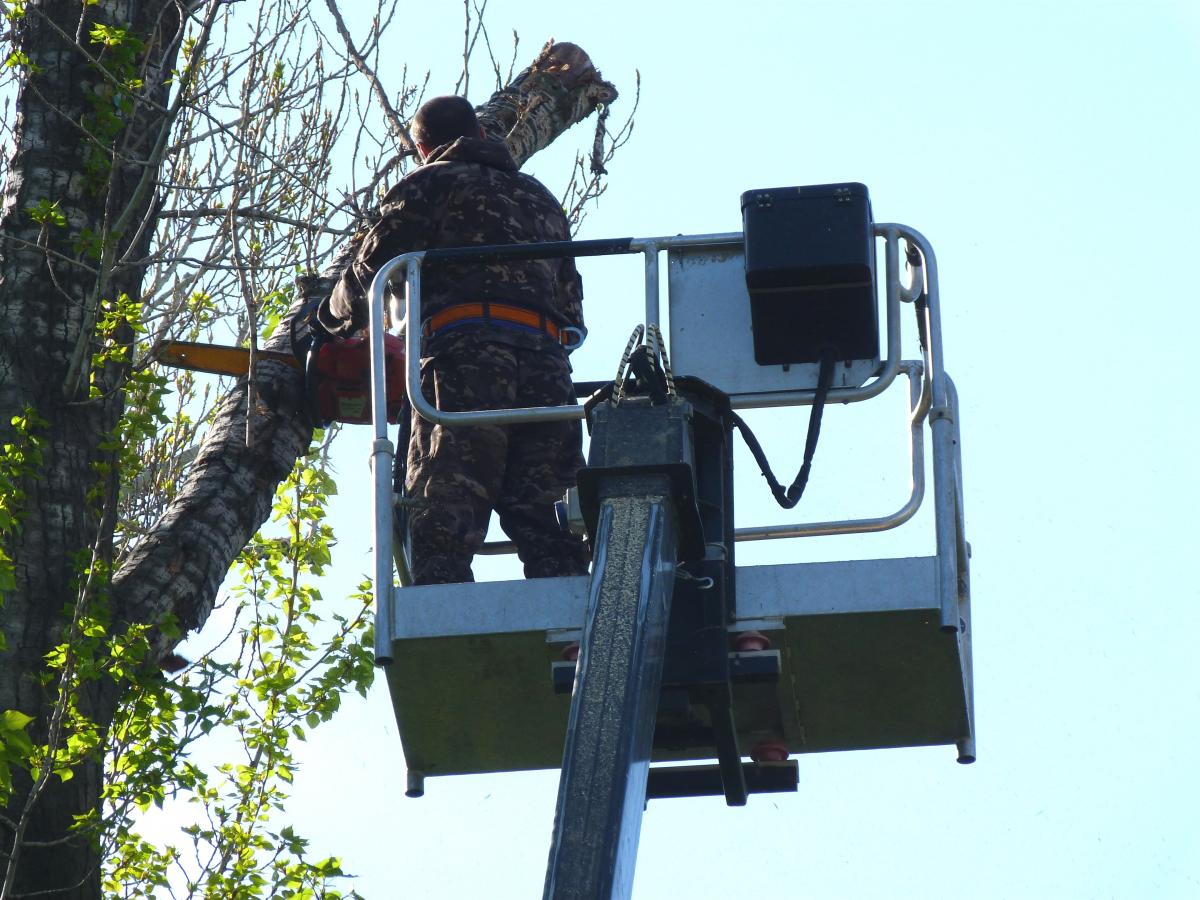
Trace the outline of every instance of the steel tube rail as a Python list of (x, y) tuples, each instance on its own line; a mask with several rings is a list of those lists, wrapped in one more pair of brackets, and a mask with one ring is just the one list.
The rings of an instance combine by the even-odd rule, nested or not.
[[(923, 387), (918, 410), (919, 415), (924, 418), (932, 406), (932, 380), (928, 377), (923, 380)], [(926, 373), (932, 370), (932, 360), (929, 348), (925, 347), (922, 354)], [(928, 306), (925, 307), (924, 315), (927, 334), (928, 332)]]
[(936, 549), (938, 562), (938, 580), (942, 630), (959, 631), (958, 569), (957, 560), (958, 545), (956, 508), (954, 411), (950, 402), (943, 365), (939, 291), (936, 256), (927, 239), (917, 231), (906, 226), (902, 230), (903, 236), (918, 247), (923, 257), (927, 276), (928, 309), (927, 314), (928, 329), (927, 376), (930, 382), (931, 402), (929, 417), (932, 439)]
[[(378, 305), (381, 316), (383, 292), (397, 267), (407, 271), (408, 323), (420, 323), (421, 264), (424, 259), (550, 258), (642, 252), (646, 258), (646, 323), (658, 322), (659, 302), (658, 252), (675, 247), (733, 245), (743, 241), (741, 233), (718, 234), (481, 247), (450, 248), (413, 252), (391, 260), (382, 267), (371, 286), (372, 310)], [(852, 402), (872, 398), (886, 389), (902, 367), (900, 347), (900, 301), (916, 289), (917, 277), (928, 278), (930, 298), (930, 346), (925, 355), (925, 371), (932, 374), (940, 358), (940, 322), (933, 324), (937, 307), (936, 266), (916, 268), (910, 288), (901, 288), (899, 266), (899, 237), (912, 241), (927, 260), (933, 257), (927, 241), (916, 230), (890, 222), (874, 225), (874, 234), (885, 239), (887, 355), (877, 378), (861, 388), (830, 390), (829, 401)], [(582, 419), (582, 407), (545, 407), (457, 412), (440, 412), (427, 401), (420, 390), (420, 327), (405, 327), (406, 391), (416, 411), (428, 420), (444, 424), (455, 423), (487, 424)], [(894, 528), (912, 516), (911, 502), (917, 491), (916, 484), (909, 502), (892, 515), (871, 519), (737, 529), (737, 541), (878, 531)], [(815, 391), (795, 391), (733, 396), (734, 408), (758, 408), (788, 405), (811, 405)], [(923, 380), (922, 402), (911, 412), (916, 420), (932, 405), (932, 386), (937, 377), (929, 373)], [(499, 542), (482, 552), (507, 553), (507, 542)], [(920, 488), (923, 497), (923, 471)]]
[(425, 259), (444, 260), (448, 259), (482, 261), (497, 258), (513, 259), (577, 257), (637, 252), (642, 246), (629, 238), (606, 240), (550, 242), (540, 244), (450, 248), (416, 251), (396, 257), (384, 264), (376, 275), (370, 288), (372, 303), (380, 302), (387, 284), (398, 269), (405, 272), (407, 281), (406, 325), (405, 330), (406, 370), (405, 384), (409, 401), (423, 418), (439, 424), (459, 423), (484, 424), (583, 419), (583, 409), (577, 406), (524, 408), (443, 413), (426, 401), (420, 389), (421, 295), (421, 264)]
[(920, 399), (924, 392), (921, 363), (906, 361), (900, 366), (909, 379), (909, 408), (911, 485), (909, 498), (898, 510), (889, 515), (874, 518), (787, 525), (745, 527), (734, 529), (734, 541), (753, 541), (800, 537), (808, 537), (858, 533), (877, 533), (898, 527), (913, 517), (923, 501), (925, 488), (923, 425), (925, 419), (920, 413)]
[[(410, 403), (414, 402), (413, 397), (423, 397), (420, 377), (421, 335), (420, 303), (421, 285), (421, 269), (422, 255), (411, 254), (401, 258), (406, 280), (406, 294), (404, 336), (405, 346), (405, 391)], [(381, 281), (385, 273), (390, 277), (390, 267), (399, 260), (393, 260), (386, 264), (376, 276), (372, 283), (371, 290), (375, 292), (377, 283)]]
[(731, 243), (741, 239), (740, 235), (721, 235), (569, 242), (550, 242), (541, 244), (454, 248), (414, 252), (391, 260), (380, 270), (372, 284), (372, 292), (381, 291), (397, 265), (407, 266), (409, 283), (407, 306), (407, 322), (417, 323), (417, 327), (406, 328), (406, 351), (407, 361), (406, 388), (413, 407), (424, 419), (439, 424), (513, 424), (538, 421), (579, 420), (585, 415), (581, 406), (536, 407), (450, 412), (439, 410), (425, 399), (419, 389), (420, 328), (421, 310), (419, 278), (414, 282), (413, 273), (425, 259), (484, 260), (496, 258), (552, 258), (605, 255), (639, 252), (646, 254), (647, 321), (658, 322), (658, 248), (664, 243), (676, 246)]
[(970, 551), (965, 532), (965, 517), (963, 493), (962, 454), (960, 411), (956, 386), (952, 378), (947, 374), (946, 381), (950, 404), (954, 417), (954, 465), (955, 476), (954, 480), (956, 507), (955, 512), (959, 567), (960, 595), (965, 596), (969, 591), (969, 563)]
[(645, 324), (648, 331), (651, 325), (658, 326), (660, 320), (659, 254), (661, 248), (653, 241), (645, 241), (643, 248), (645, 272)]
[[(953, 485), (952, 469), (937, 451), (937, 441), (946, 442), (946, 430), (938, 423), (947, 408), (941, 370), (941, 335), (936, 260), (927, 240), (914, 229), (894, 223), (875, 224), (874, 234), (886, 240), (887, 357), (877, 378), (861, 388), (830, 390), (831, 402), (853, 402), (874, 397), (885, 389), (901, 369), (899, 308), (902, 294), (899, 269), (899, 238), (913, 242), (921, 252), (925, 263), (918, 272), (927, 282), (929, 347), (925, 355), (924, 397), (913, 415), (920, 418), (926, 409), (932, 409), (931, 426), (935, 438), (935, 494), (939, 478)], [(382, 309), (382, 293), (396, 268), (406, 269), (408, 282), (408, 323), (420, 323), (421, 262), (425, 259), (549, 258), (643, 252), (646, 256), (646, 320), (658, 320), (658, 252), (675, 247), (739, 244), (743, 239), (740, 233), (719, 234), (444, 249), (413, 252), (387, 262), (371, 285), (372, 307)], [(438, 423), (488, 424), (581, 419), (584, 411), (579, 406), (448, 412), (438, 411), (420, 392), (420, 327), (406, 327), (406, 387), (410, 401), (421, 416)], [(912, 516), (908, 503), (893, 515), (874, 519), (737, 529), (737, 540), (760, 540), (775, 537), (810, 536), (884, 530), (895, 527)], [(785, 405), (811, 405), (815, 391), (798, 391), (734, 396), (734, 408), (756, 408)], [(941, 499), (939, 520), (951, 523), (939, 530), (939, 542), (946, 542), (952, 532), (953, 510)], [(953, 620), (951, 603), (943, 603), (944, 624)], [(947, 587), (953, 574), (948, 567), (940, 576), (940, 583)]]
[(374, 484), (373, 513), (376, 551), (374, 578), (375, 634), (374, 652), (376, 665), (386, 665), (392, 661), (392, 618), (390, 614), (391, 603), (393, 560), (383, 549), (392, 547), (394, 537), (392, 493), (392, 482), (394, 462), (394, 446), (388, 437), (387, 404), (384, 349), (383, 290), (375, 290), (374, 283), (370, 292), (369, 317), (370, 339), (372, 420), (374, 435), (370, 457)]
[[(397, 266), (408, 271), (408, 322), (421, 323), (420, 279), (413, 274), (425, 259), (477, 260), (579, 257), (642, 252), (646, 260), (646, 324), (660, 323), (658, 252), (676, 247), (740, 244), (743, 238), (738, 232), (719, 234), (591, 241), (448, 248), (414, 252), (392, 259), (380, 269), (370, 291), (381, 295)], [(537, 421), (575, 420), (583, 417), (580, 407), (539, 407), (451, 412), (439, 411), (412, 388), (419, 383), (420, 327), (406, 329), (406, 386), (412, 407), (425, 419), (440, 424), (513, 424)], [(837, 388), (829, 391), (829, 402), (846, 403), (870, 399), (886, 389), (899, 371), (900, 356), (898, 235), (903, 233), (903, 226), (884, 224), (874, 226), (874, 235), (886, 238), (887, 356), (876, 379), (860, 388)], [(811, 405), (816, 391), (797, 391), (735, 396), (734, 408), (798, 405)]]
[(966, 627), (958, 634), (964, 671), (964, 682), (967, 692), (967, 719), (970, 733), (957, 741), (958, 762), (965, 764), (973, 763), (976, 759), (972, 636), (971, 631), (970, 548), (965, 535), (965, 515), (963, 499), (963, 483), (961, 463), (961, 435), (958, 398), (956, 387), (952, 379), (947, 375), (946, 380), (950, 403), (954, 412), (956, 475), (956, 514), (958, 538), (958, 573), (959, 611)]
[[(751, 526), (734, 529), (734, 541), (741, 542), (793, 538), (880, 532), (898, 527), (911, 519), (923, 503), (926, 484), (924, 467), (925, 459), (923, 434), (921, 430), (928, 410), (928, 380), (922, 377), (923, 365), (916, 361), (903, 361), (899, 369), (909, 378), (910, 476), (910, 493), (906, 503), (889, 515), (871, 518), (769, 526)], [(512, 541), (486, 542), (479, 552), (483, 555), (500, 555), (515, 552), (516, 546)]]
[[(394, 258), (382, 267), (371, 285), (372, 296), (378, 293), (382, 296), (384, 281), (399, 266), (407, 266), (407, 300), (405, 338), (406, 360), (406, 391), (413, 408), (426, 420), (439, 424), (510, 424), (539, 421), (579, 420), (585, 416), (582, 406), (535, 407), (457, 412), (440, 411), (423, 396), (420, 377), (421, 308), (420, 287), (421, 262), (425, 259), (442, 257), (447, 251), (419, 251)], [(559, 242), (569, 246), (571, 242)]]
[(918, 298), (925, 289), (925, 276), (923, 263), (912, 264), (910, 260), (910, 281), (909, 285), (901, 287), (901, 301), (906, 303), (913, 302)]

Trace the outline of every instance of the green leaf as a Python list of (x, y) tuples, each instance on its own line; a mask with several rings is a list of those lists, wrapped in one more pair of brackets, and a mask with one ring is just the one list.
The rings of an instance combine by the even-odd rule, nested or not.
[(17, 710), (9, 709), (0, 713), (0, 731), (10, 732), (13, 731), (22, 731), (34, 718)]
[[(67, 219), (58, 209), (59, 201), (50, 202), (44, 198), (36, 204), (25, 210), (35, 222), (41, 225), (53, 224), (59, 227), (66, 227)], [(13, 425), (18, 424), (18, 420), (14, 418)]]
[(102, 23), (97, 23), (92, 28), (89, 34), (93, 42), (107, 46), (118, 46), (124, 42), (127, 35), (127, 30), (122, 28), (106, 25)]

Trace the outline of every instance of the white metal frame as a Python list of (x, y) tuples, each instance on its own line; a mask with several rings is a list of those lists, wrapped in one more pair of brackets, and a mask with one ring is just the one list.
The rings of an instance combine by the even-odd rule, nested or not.
[[(909, 378), (912, 484), (909, 500), (893, 514), (867, 519), (737, 528), (737, 541), (883, 531), (900, 525), (916, 513), (924, 497), (924, 453), (921, 427), (927, 420), (931, 430), (938, 594), (942, 629), (959, 632), (969, 601), (968, 549), (964, 528), (956, 388), (943, 369), (941, 310), (935, 253), (926, 238), (910, 226), (888, 223), (874, 225), (874, 234), (885, 241), (886, 354), (874, 379), (861, 387), (832, 389), (828, 401), (845, 404), (870, 399), (884, 391), (902, 370)], [(379, 270), (370, 288), (373, 420), (376, 433), (371, 450), (375, 484), (376, 604), (376, 658), (385, 663), (391, 656), (392, 623), (381, 604), (392, 588), (393, 491), (392, 474), (395, 450), (387, 432), (383, 345), (383, 310), (386, 287), (395, 276), (404, 274), (407, 284), (407, 312), (405, 334), (407, 362), (406, 385), (409, 400), (420, 416), (439, 424), (483, 424), (580, 419), (584, 414), (580, 406), (542, 407), (457, 412), (441, 411), (429, 404), (420, 391), (421, 267), (430, 250), (396, 256)], [(641, 252), (645, 261), (645, 324), (659, 323), (659, 252), (682, 247), (738, 245), (744, 241), (740, 233), (718, 234), (630, 239), (587, 255)], [(926, 295), (925, 330), (928, 338), (922, 361), (900, 359), (900, 303)], [(792, 390), (731, 396), (734, 409), (812, 405), (814, 390)], [(922, 264), (913, 267), (908, 285), (900, 284), (899, 245), (901, 238), (918, 249)], [(518, 245), (528, 254), (529, 245)]]

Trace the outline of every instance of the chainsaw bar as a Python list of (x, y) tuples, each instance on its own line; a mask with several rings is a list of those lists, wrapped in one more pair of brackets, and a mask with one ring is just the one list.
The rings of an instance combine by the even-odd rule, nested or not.
[[(247, 376), (251, 357), (249, 348), (184, 341), (168, 341), (163, 344), (158, 355), (159, 362), (172, 367), (215, 374)], [(293, 354), (259, 349), (255, 355), (259, 361), (266, 360), (282, 363), (298, 370), (303, 369)]]

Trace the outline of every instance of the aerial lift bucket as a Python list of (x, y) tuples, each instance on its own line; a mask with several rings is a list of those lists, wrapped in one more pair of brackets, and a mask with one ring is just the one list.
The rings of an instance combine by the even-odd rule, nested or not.
[[(974, 761), (968, 552), (963, 523), (957, 396), (943, 369), (936, 260), (926, 239), (908, 226), (873, 223), (861, 184), (748, 192), (743, 198), (744, 233), (423, 251), (385, 264), (371, 288), (376, 385), (382, 385), (382, 296), (392, 274), (406, 273), (410, 316), (420, 320), (420, 265), (441, 256), (478, 260), (643, 253), (646, 261), (646, 328), (659, 323), (659, 254), (668, 253), (672, 368), (661, 340), (646, 344), (653, 371), (640, 391), (620, 380), (589, 406), (593, 441), (577, 499), (594, 548), (592, 576), (393, 589), (392, 548), (403, 573), (406, 549), (393, 532), (392, 462), (382, 388), (375, 395), (377, 661), (387, 672), (414, 797), (423, 793), (425, 776), (563, 767), (545, 897), (628, 897), (644, 803), (654, 797), (718, 794), (738, 806), (754, 792), (796, 789), (796, 756), (812, 752), (942, 744), (957, 745), (959, 762)], [(907, 378), (903, 420), (910, 440), (911, 495), (898, 510), (871, 519), (734, 527), (730, 444), (735, 409), (864, 401), (881, 395), (901, 373)], [(739, 541), (884, 531), (909, 521), (925, 499), (925, 428), (932, 443), (934, 554), (924, 557), (736, 567), (733, 550)], [(419, 328), (406, 335), (408, 395), (419, 415), (446, 425), (578, 419), (579, 406), (447, 413), (432, 407), (419, 393)], [(921, 357), (902, 359), (900, 309), (906, 300), (916, 307)], [(875, 245), (883, 242), (885, 333), (874, 326), (875, 282)], [(812, 321), (823, 323), (827, 340), (776, 340), (781, 329), (807, 333)], [(908, 244), (909, 285), (900, 285), (900, 241)], [(767, 638), (744, 650), (735, 638), (748, 631)], [(562, 649), (580, 641), (578, 661), (559, 660)], [(702, 765), (656, 765), (700, 760)]]

